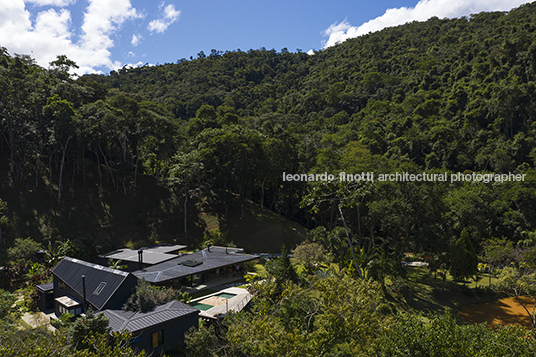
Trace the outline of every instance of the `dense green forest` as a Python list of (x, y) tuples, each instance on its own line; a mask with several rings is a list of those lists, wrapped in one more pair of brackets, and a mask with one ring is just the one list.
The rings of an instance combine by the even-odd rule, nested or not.
[[(521, 329), (487, 329), (481, 325), (459, 326), (450, 314), (421, 317), (393, 314), (394, 289), (406, 276), (400, 264), (407, 254), (432, 257), (428, 270), (437, 293), (436, 275), (443, 276), (443, 294), (447, 277), (461, 283), (476, 275), (479, 260), (502, 270), (494, 273), (503, 290), (535, 294), (536, 264), (536, 2), (507, 12), (483, 13), (457, 19), (432, 19), (387, 29), (353, 39), (313, 54), (268, 49), (200, 52), (196, 57), (156, 66), (124, 67), (107, 75), (72, 76), (77, 64), (61, 54), (45, 69), (28, 56), (12, 54), (0, 46), (0, 265), (12, 264), (0, 274), (0, 282), (24, 279), (30, 268), (21, 263), (21, 247), (45, 247), (46, 256), (58, 259), (60, 243), (64, 253), (88, 260), (127, 243), (140, 246), (157, 241), (185, 242), (193, 248), (206, 244), (228, 244), (232, 241), (253, 251), (278, 251), (285, 242), (297, 257), (305, 245), (341, 269), (318, 279), (312, 273), (314, 260), (306, 257), (299, 277), (285, 257), (267, 265), (267, 283), (252, 285), (256, 297), (250, 312), (230, 317), (219, 329), (202, 329), (188, 336), (189, 355), (270, 356), (274, 355), (347, 356), (363, 355), (408, 356), (419, 350), (424, 356), (534, 354), (534, 338)], [(372, 180), (304, 182), (283, 180), (283, 174), (333, 174), (337, 178), (340, 172), (386, 174), (521, 174), (524, 180), (481, 182), (469, 181), (404, 182)], [(259, 221), (279, 226), (278, 234), (261, 232)], [(17, 340), (12, 330), (0, 339)], [(267, 335), (278, 338), (258, 344)]]
[[(190, 226), (202, 228), (198, 213), (211, 211), (225, 221), (231, 208), (244, 210), (244, 205), (253, 203), (311, 228), (323, 226), (330, 230), (340, 224), (336, 196), (343, 204), (352, 234), (358, 246), (388, 246), (396, 251), (441, 252), (467, 229), (477, 250), (482, 239), (505, 236), (516, 241), (529, 238), (535, 228), (534, 167), (536, 156), (534, 127), (536, 63), (534, 4), (529, 4), (507, 13), (482, 13), (458, 19), (432, 19), (421, 23), (415, 22), (353, 39), (311, 55), (285, 50), (214, 51), (163, 65), (121, 69), (106, 75), (86, 75), (75, 79), (68, 73), (76, 64), (62, 55), (46, 69), (38, 66), (31, 57), (1, 52), (1, 161), (4, 208), (3, 239), (9, 244), (18, 236), (33, 235), (37, 239), (76, 238), (96, 232), (95, 226), (107, 227), (110, 233), (121, 235), (122, 225), (152, 226), (143, 230), (140, 238), (178, 235)], [(525, 182), (489, 183), (405, 183), (381, 182), (334, 185), (282, 181), (282, 173), (423, 172), (461, 172), (525, 173)], [(130, 215), (114, 222), (111, 218), (126, 210)], [(143, 205), (148, 209), (131, 211)]]

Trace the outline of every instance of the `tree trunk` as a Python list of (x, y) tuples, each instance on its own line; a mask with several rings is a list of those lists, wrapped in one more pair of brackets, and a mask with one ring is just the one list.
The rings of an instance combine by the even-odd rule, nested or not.
[[(342, 202), (340, 197), (338, 197), (339, 199), (338, 209), (345, 228), (346, 236), (349, 244), (353, 259), (354, 265), (362, 281), (364, 281), (365, 280), (360, 268), (357, 263), (352, 242), (350, 237), (349, 232), (346, 221), (343, 214), (341, 204), (342, 206)], [(370, 296), (371, 301), (374, 311), (376, 310), (376, 305), (374, 301), (372, 296)], [(368, 294), (368, 289), (367, 292)]]
[(265, 182), (266, 178), (265, 177), (262, 181), (261, 186), (261, 190), (260, 205), (262, 211), (264, 204), (264, 190)]
[(336, 204), (335, 201), (332, 205), (330, 221), (329, 228), (330, 232), (334, 227), (334, 223), (335, 211)]
[(53, 153), (51, 153), (49, 157), (49, 192), (51, 201), (53, 200), (52, 187), (52, 161)]
[(270, 206), (270, 210), (273, 210), (277, 197), (279, 193), (279, 187), (276, 192), (274, 194), (272, 202)]
[(136, 160), (135, 165), (134, 182), (134, 188), (138, 187), (137, 186), (137, 176), (138, 170), (139, 154), (139, 150), (140, 149), (136, 148)]
[[(73, 171), (72, 175), (71, 188), (72, 197), (74, 200), (74, 189), (75, 175), (77, 170), (75, 168), (73, 164)], [(78, 163), (77, 165), (79, 165)]]
[(522, 306), (525, 310), (529, 316), (529, 317), (531, 320), (531, 322), (533, 330), (535, 330), (536, 328), (536, 317), (535, 317), (534, 313), (536, 309), (536, 305), (535, 304), (532, 310), (532, 313), (526, 308), (521, 299), (517, 290), (515, 288), (514, 290), (515, 294), (518, 301)]
[(70, 141), (71, 137), (71, 135), (67, 140), (63, 151), (61, 164), (60, 169), (59, 181), (58, 190), (58, 205), (62, 204), (61, 203), (62, 180), (62, 177), (64, 168), (65, 160), (65, 156), (69, 141)]
[(361, 248), (362, 246), (362, 234), (361, 223), (360, 206), (358, 202), (357, 208), (358, 230), (358, 243)]
[(82, 165), (83, 175), (83, 183), (85, 189), (86, 187), (86, 175), (85, 164), (86, 160), (83, 152), (82, 155), (82, 163), (83, 167)]
[(36, 177), (35, 185), (36, 189), (38, 187), (38, 183), (39, 169), (39, 159), (37, 159), (36, 162), (36, 169), (35, 173)]
[[(99, 150), (101, 151), (101, 155), (102, 154), (107, 168), (107, 172), (110, 176), (112, 180), (113, 187), (116, 188), (115, 179), (114, 179), (112, 171), (110, 166), (107, 160), (106, 156), (103, 151), (99, 144)], [(107, 176), (108, 178), (108, 175)]]
[(15, 148), (14, 150), (13, 135), (11, 128), (9, 133), (10, 139), (10, 171), (12, 175), (14, 172), (14, 154)]
[(100, 189), (99, 194), (100, 198), (104, 197), (103, 196), (103, 192), (102, 175), (101, 170), (100, 157), (98, 153), (96, 151), (95, 154), (97, 157), (98, 162), (97, 164), (99, 176)]

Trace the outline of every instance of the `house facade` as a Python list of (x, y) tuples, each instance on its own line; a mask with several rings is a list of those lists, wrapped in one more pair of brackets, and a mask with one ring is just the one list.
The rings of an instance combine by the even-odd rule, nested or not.
[(129, 273), (76, 259), (66, 257), (60, 261), (52, 271), (53, 277), (53, 285), (54, 309), (57, 316), (61, 316), (63, 313), (68, 312), (76, 316), (84, 312), (89, 308), (96, 312), (106, 309), (120, 309), (124, 303), (133, 292), (137, 283), (137, 278)]

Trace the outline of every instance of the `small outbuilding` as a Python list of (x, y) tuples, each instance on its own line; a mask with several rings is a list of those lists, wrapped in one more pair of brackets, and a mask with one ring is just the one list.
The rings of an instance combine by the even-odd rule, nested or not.
[(132, 334), (131, 347), (136, 351), (146, 350), (147, 354), (157, 356), (176, 347), (184, 342), (184, 334), (192, 327), (198, 327), (198, 318), (199, 310), (181, 302), (177, 301), (172, 301), (156, 307), (152, 310), (147, 312), (137, 312), (114, 309), (107, 309), (102, 312), (105, 316), (109, 318), (109, 325), (114, 332), (119, 331), (128, 331)]
[(41, 311), (46, 311), (54, 307), (54, 292), (53, 282), (42, 284), (35, 286), (39, 297), (38, 302), (38, 306)]

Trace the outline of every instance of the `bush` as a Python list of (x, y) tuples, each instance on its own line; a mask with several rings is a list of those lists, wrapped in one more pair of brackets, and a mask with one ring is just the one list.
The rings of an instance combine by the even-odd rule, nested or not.
[(16, 320), (20, 317), (20, 312), (19, 307), (15, 305), (16, 299), (12, 294), (4, 290), (0, 289), (0, 319), (5, 321), (12, 322)]
[(41, 245), (30, 238), (16, 238), (15, 241), (14, 246), (8, 249), (8, 257), (14, 262), (20, 260), (28, 262), (35, 259), (36, 252), (41, 249)]
[[(136, 288), (136, 290), (129, 298), (123, 306), (123, 310), (146, 312), (151, 310), (155, 307), (170, 301), (179, 299), (179, 295), (177, 290), (170, 288), (166, 288), (153, 286), (145, 280), (140, 280)], [(188, 296), (182, 296), (180, 297), (188, 299)]]
[(88, 311), (87, 316), (78, 318), (74, 322), (70, 324), (66, 333), (70, 346), (79, 350), (86, 349), (92, 346), (83, 340), (93, 334), (106, 335), (110, 332), (109, 323), (109, 319), (103, 314), (95, 315), (92, 311)]
[(57, 329), (59, 329), (68, 328), (74, 320), (74, 315), (70, 313), (66, 312), (61, 315), (58, 319), (51, 319), (50, 324)]
[(401, 295), (409, 290), (409, 285), (407, 280), (401, 277), (396, 277), (389, 286), (388, 288), (392, 295), (396, 297)]

